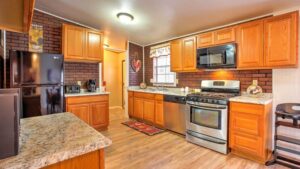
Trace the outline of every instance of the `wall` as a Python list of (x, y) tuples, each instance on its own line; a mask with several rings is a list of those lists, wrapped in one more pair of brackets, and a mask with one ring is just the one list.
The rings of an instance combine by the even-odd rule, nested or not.
[[(273, 93), (272, 92), (272, 70), (225, 70), (219, 70), (217, 71), (209, 71), (190, 73), (177, 73), (178, 84), (177, 87), (183, 87), (188, 86), (194, 88), (199, 88), (201, 83), (201, 80), (239, 80), (241, 83), (241, 89), (242, 91), (246, 91), (247, 87), (251, 84), (252, 84), (252, 80), (258, 80), (258, 84), (263, 88), (263, 92)], [(145, 50), (145, 79), (147, 84), (151, 86), (150, 80), (153, 76), (153, 61), (150, 57), (150, 46), (146, 46), (144, 52)]]
[[(129, 65), (130, 65), (132, 61), (135, 57), (136, 55), (136, 59), (142, 60), (140, 61), (143, 62), (143, 47), (132, 43), (129, 43), (129, 48), (128, 46), (129, 54)], [(141, 68), (138, 72), (134, 72), (131, 66), (129, 66), (129, 85), (132, 86), (136, 86), (143, 82), (143, 64)]]
[(103, 77), (106, 82), (107, 89), (110, 93), (109, 103), (110, 107), (122, 107), (122, 60), (124, 60), (126, 56), (122, 53), (117, 53), (105, 50), (104, 53), (104, 77)]
[[(43, 25), (43, 31), (44, 43), (43, 52), (48, 53), (62, 53), (61, 42), (62, 44), (62, 24), (67, 22), (55, 17), (36, 11), (34, 11), (33, 20), (33, 24)], [(77, 64), (75, 63), (65, 63), (65, 79), (66, 79), (65, 83), (74, 83), (78, 80), (85, 82), (89, 79), (95, 79), (99, 82), (99, 76), (97, 76), (99, 70), (98, 66), (96, 67), (94, 63)], [(17, 50), (28, 51), (28, 34), (17, 33), (11, 32), (7, 32), (7, 37), (6, 41), (7, 45), (7, 52), (10, 50)], [(7, 73), (7, 77), (10, 77), (8, 69)], [(81, 75), (84, 73), (88, 73), (85, 76)], [(9, 82), (9, 79), (6, 80)]]

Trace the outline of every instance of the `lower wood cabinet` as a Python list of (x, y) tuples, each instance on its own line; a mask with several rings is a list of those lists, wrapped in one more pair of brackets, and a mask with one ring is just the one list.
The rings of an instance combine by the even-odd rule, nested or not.
[(230, 116), (229, 139), (229, 144), (232, 153), (261, 163), (265, 163), (270, 158), (272, 149), (272, 118), (271, 114), (272, 110), (272, 104), (265, 105), (231, 102), (230, 105)]
[(96, 96), (88, 96), (68, 97), (66, 99), (66, 107), (67, 111), (72, 113), (96, 129), (102, 130), (107, 128), (109, 123), (109, 105), (108, 101), (109, 97), (108, 95), (98, 95)]
[(138, 92), (130, 92), (129, 90), (128, 95), (128, 113), (130, 117), (134, 118), (162, 127), (164, 127), (164, 122), (163, 101), (163, 95)]

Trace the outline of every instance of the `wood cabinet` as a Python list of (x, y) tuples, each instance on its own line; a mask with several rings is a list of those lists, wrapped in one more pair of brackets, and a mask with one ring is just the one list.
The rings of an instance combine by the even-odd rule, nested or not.
[[(138, 118), (136, 119), (140, 120), (162, 127), (164, 127), (164, 121), (163, 102), (163, 95), (146, 93), (140, 92), (130, 92), (133, 96), (133, 113), (129, 112), (129, 116), (133, 118)], [(130, 110), (129, 105), (130, 107), (130, 103), (128, 106), (128, 110)]]
[(264, 63), (263, 54), (263, 44), (264, 28), (264, 24), (263, 20), (257, 20), (259, 21), (254, 21), (239, 25), (237, 28), (237, 34), (238, 52), (237, 56), (238, 56), (237, 62), (239, 68), (258, 68), (263, 67)]
[(196, 68), (196, 38), (197, 37), (194, 36), (190, 37), (183, 39), (182, 54), (182, 67), (183, 71), (194, 71)]
[(28, 33), (30, 29), (34, 12), (35, 0), (19, 0), (15, 1), (1, 1), (0, 10), (0, 29), (15, 32), (24, 33)]
[(75, 157), (72, 158), (64, 161), (59, 162), (55, 164), (50, 165), (46, 167), (41, 168), (43, 169), (72, 169), (76, 168), (81, 169), (85, 168), (92, 169), (103, 169), (105, 168), (104, 159), (104, 149), (100, 149), (92, 152)]
[(182, 40), (180, 39), (176, 40), (174, 40), (170, 42), (170, 50), (171, 56), (170, 54), (171, 70), (173, 72), (177, 72), (182, 71)]
[(128, 91), (128, 114), (130, 117), (134, 115), (133, 105), (134, 103), (133, 96), (133, 92)]
[(210, 46), (222, 44), (232, 42), (236, 41), (235, 40), (235, 27), (229, 27), (227, 28), (221, 29), (214, 31), (209, 32), (200, 34), (196, 37), (198, 38), (197, 44), (197, 48), (201, 48)]
[(155, 100), (148, 99), (144, 99), (143, 102), (143, 119), (148, 121), (150, 122), (154, 122), (155, 108)]
[(64, 58), (65, 60), (74, 59), (80, 59), (80, 60), (85, 58), (85, 40), (86, 42), (85, 35), (85, 30), (84, 28), (72, 25), (68, 25), (64, 24), (63, 27), (63, 50)]
[(134, 105), (133, 103), (134, 108), (132, 109), (134, 109), (134, 113), (133, 116), (137, 118), (142, 119), (144, 118), (144, 103), (142, 98), (136, 98), (135, 96), (134, 101)]
[(196, 51), (197, 41), (196, 36), (192, 36), (190, 37), (189, 37), (182, 39), (175, 40), (170, 43), (171, 53), (170, 58), (171, 56), (171, 71), (176, 72), (190, 72), (195, 71), (197, 70), (196, 65)]
[(81, 119), (88, 124), (90, 123), (89, 110), (89, 104), (73, 104), (75, 105), (70, 105), (69, 104), (68, 109), (67, 111), (71, 112), (79, 118)]
[(96, 96), (85, 96), (67, 97), (66, 100), (66, 110), (74, 114), (82, 120), (96, 129), (105, 129), (108, 127), (109, 121), (109, 105), (108, 100), (109, 96), (107, 95), (98, 95)]
[(230, 102), (230, 109), (229, 140), (229, 144), (232, 153), (242, 157), (257, 161), (257, 162), (264, 163), (270, 158), (272, 149), (272, 135), (271, 137), (272, 129), (272, 104), (263, 105), (243, 103), (234, 102)]
[(269, 18), (265, 20), (265, 30), (264, 34), (265, 42), (265, 63), (266, 67), (270, 67), (274, 68), (279, 67), (294, 67), (298, 65), (298, 58), (297, 54), (298, 50), (297, 45), (298, 47), (298, 18), (299, 14), (297, 10), (297, 12), (290, 13), (282, 15)]
[(63, 31), (62, 35), (63, 51), (64, 57), (66, 61), (72, 61), (101, 62), (103, 59), (103, 34), (99, 31), (95, 31), (91, 30), (81, 27), (73, 25), (65, 24), (63, 24)]

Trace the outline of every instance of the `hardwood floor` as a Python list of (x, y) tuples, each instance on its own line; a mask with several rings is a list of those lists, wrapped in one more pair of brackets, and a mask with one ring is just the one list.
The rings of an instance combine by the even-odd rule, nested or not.
[(121, 124), (123, 122), (127, 120), (122, 110), (118, 109), (110, 110), (110, 124), (107, 131), (101, 132), (112, 140), (113, 144), (105, 150), (105, 165), (106, 169), (202, 169), (200, 168), (209, 169), (218, 169), (222, 168), (239, 169), (261, 169), (268, 168), (273, 169), (286, 168), (279, 165), (276, 165), (269, 167), (244, 159), (243, 159), (231, 154), (227, 155), (223, 155), (205, 148), (186, 142), (185, 137), (167, 131), (154, 136), (148, 136)]

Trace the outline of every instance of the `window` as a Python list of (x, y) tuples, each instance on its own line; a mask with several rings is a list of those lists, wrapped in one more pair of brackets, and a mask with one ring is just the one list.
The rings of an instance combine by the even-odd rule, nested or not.
[(152, 81), (154, 85), (172, 86), (176, 86), (176, 73), (170, 71), (170, 48), (168, 44), (167, 46), (151, 49), (151, 56), (153, 59), (153, 81)]

